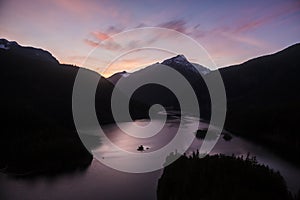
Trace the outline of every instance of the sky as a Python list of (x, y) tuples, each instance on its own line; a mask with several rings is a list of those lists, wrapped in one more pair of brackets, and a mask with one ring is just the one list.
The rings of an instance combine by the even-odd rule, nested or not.
[[(16, 41), (21, 45), (42, 48), (51, 52), (60, 62), (90, 68), (106, 76), (118, 71), (133, 71), (143, 66), (160, 61), (178, 54), (183, 54), (191, 61), (196, 62), (209, 68), (214, 69), (240, 63), (255, 57), (276, 52), (293, 44), (300, 42), (300, 0), (258, 0), (246, 1), (238, 0), (234, 1), (170, 0), (163, 1), (155, 0), (150, 1), (124, 0), (46, 0), (0, 0), (0, 38)], [(201, 46), (200, 50), (191, 44), (191, 41)]]

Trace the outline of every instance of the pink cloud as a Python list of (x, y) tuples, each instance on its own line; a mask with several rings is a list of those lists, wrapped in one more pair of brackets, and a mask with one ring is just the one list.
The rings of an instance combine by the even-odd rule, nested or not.
[(105, 34), (98, 34), (96, 38), (97, 41), (96, 41), (89, 39), (84, 39), (84, 42), (88, 45), (92, 47), (99, 47), (103, 48), (107, 50), (116, 51), (121, 49), (122, 48), (120, 44), (117, 43), (107, 35)]
[[(205, 29), (199, 23), (193, 26), (188, 25), (190, 22), (183, 19), (170, 20), (162, 23), (157, 23), (156, 27), (160, 27), (172, 29), (188, 35), (200, 41), (208, 47), (213, 57), (217, 58), (220, 65), (233, 62), (237, 63), (246, 59), (251, 55), (257, 56), (255, 52), (253, 55), (253, 49), (257, 52), (262, 54), (270, 51), (272, 44), (268, 43), (261, 38), (259, 38), (255, 31), (264, 28), (268, 28), (268, 26), (278, 22), (278, 20), (282, 20), (283, 18), (300, 10), (300, 1), (294, 2), (289, 1), (278, 4), (271, 5), (270, 8), (266, 9), (263, 13), (255, 7), (251, 8), (251, 12), (244, 10), (241, 11), (242, 17), (233, 21), (231, 24), (221, 23), (223, 22), (217, 23), (215, 28)], [(118, 26), (112, 26), (104, 31), (94, 32), (94, 36), (99, 42), (109, 38), (113, 34), (123, 31), (123, 28), (118, 28)], [(102, 47), (112, 50), (118, 50), (121, 48), (134, 48), (135, 46), (139, 46), (139, 41), (134, 41), (128, 42), (128, 46), (124, 46), (122, 47), (113, 41), (110, 41)], [(172, 35), (159, 35), (158, 37), (148, 38), (142, 42), (148, 45), (155, 42), (163, 37), (172, 38)], [(143, 22), (136, 26), (136, 28), (147, 27), (152, 22)], [(135, 63), (132, 62), (123, 62), (125, 68), (128, 68)], [(99, 43), (93, 41), (85, 42), (91, 46), (97, 46)], [(253, 13), (257, 13), (257, 15), (253, 15)]]
[(99, 46), (99, 42), (96, 42), (89, 39), (85, 39), (84, 42), (88, 45), (92, 47), (96, 47)]
[(102, 32), (92, 32), (92, 35), (98, 39), (98, 40), (102, 41), (107, 39), (111, 37), (106, 33)]

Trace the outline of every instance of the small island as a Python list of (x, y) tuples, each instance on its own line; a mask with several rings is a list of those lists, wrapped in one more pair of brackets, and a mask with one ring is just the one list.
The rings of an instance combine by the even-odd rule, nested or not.
[(196, 138), (198, 139), (202, 139), (202, 141), (205, 137), (207, 132), (207, 129), (198, 129), (195, 134)]
[(137, 148), (137, 151), (144, 151), (144, 147), (145, 146), (141, 145)]

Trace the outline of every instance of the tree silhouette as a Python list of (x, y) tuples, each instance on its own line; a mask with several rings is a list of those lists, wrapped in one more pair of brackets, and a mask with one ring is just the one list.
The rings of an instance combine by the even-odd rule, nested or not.
[(206, 156), (203, 158), (199, 158), (199, 152), (194, 152), (190, 157), (183, 155), (173, 163), (165, 167), (162, 175), (158, 182), (157, 193), (157, 199), (160, 200), (195, 200), (193, 199), (220, 200), (257, 199), (284, 200), (293, 199), (291, 194), (288, 191), (284, 180), (279, 172), (275, 172), (267, 166), (258, 164), (255, 157), (252, 157), (248, 154), (245, 159), (241, 157), (220, 155)]

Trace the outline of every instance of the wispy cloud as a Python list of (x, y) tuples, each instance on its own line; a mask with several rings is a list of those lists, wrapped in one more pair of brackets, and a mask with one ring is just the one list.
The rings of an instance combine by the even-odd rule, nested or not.
[(183, 19), (177, 19), (175, 20), (171, 20), (157, 25), (157, 27), (161, 27), (170, 29), (178, 31), (182, 33), (187, 33), (187, 22)]
[(94, 41), (90, 39), (84, 39), (84, 42), (88, 45), (92, 47), (99, 47), (103, 48), (107, 50), (116, 51), (121, 49), (123, 47), (112, 39), (108, 38), (106, 39), (108, 40), (104, 40), (103, 43), (101, 39), (101, 41)]
[(116, 34), (122, 31), (123, 29), (123, 28), (115, 26), (109, 26), (106, 30), (102, 31), (94, 31), (89, 34), (89, 38), (84, 39), (84, 42), (88, 45), (92, 47), (99, 47), (103, 48), (107, 50), (116, 51), (121, 49), (122, 47), (121, 45), (114, 41), (114, 40), (112, 37), (112, 35)]
[[(136, 40), (133, 38), (125, 45), (127, 46), (122, 46), (114, 41), (111, 37), (112, 36), (121, 32), (125, 30), (124, 28), (117, 26), (111, 26), (106, 29), (107, 30), (101, 31), (94, 31), (90, 33), (90, 36), (92, 36), (92, 39), (84, 39), (85, 43), (88, 45), (93, 47), (101, 45), (101, 47), (112, 50), (129, 49), (133, 49), (141, 46), (142, 45), (150, 45), (154, 43), (158, 40), (163, 38), (164, 37), (170, 37), (170, 35), (166, 35), (161, 32), (157, 32), (154, 36), (149, 37), (142, 41), (140, 40)], [(155, 25), (154, 27), (158, 27), (171, 29), (183, 33), (188, 34), (187, 22), (183, 19), (176, 19), (178, 20), (174, 20), (166, 21), (166, 22)], [(144, 23), (141, 23), (134, 27), (135, 28), (139, 28), (148, 27), (151, 26)], [(102, 41), (106, 41), (103, 43), (102, 45)]]
[(275, 21), (280, 17), (286, 15), (292, 14), (292, 13), (300, 11), (300, 1), (288, 1), (280, 5), (275, 5), (271, 12), (267, 13), (263, 16), (259, 18), (255, 19), (251, 19), (251, 17), (240, 19), (242, 20), (237, 21), (237, 25), (233, 31), (236, 33), (241, 33), (253, 30), (261, 27), (269, 23), (271, 23)]
[[(257, 32), (262, 32), (275, 23), (287, 17), (300, 11), (300, 1), (288, 1), (270, 5), (270, 7), (263, 12), (261, 7), (252, 7), (250, 11), (247, 7), (238, 11), (242, 17), (226, 21), (226, 20), (210, 24), (207, 26), (206, 21), (189, 21), (184, 18), (177, 17), (161, 22), (154, 23), (147, 21), (147, 23), (143, 22), (136, 25), (132, 24), (128, 26), (113, 25), (103, 30), (98, 30), (90, 33), (91, 38), (84, 40), (86, 44), (94, 47), (99, 45), (106, 50), (117, 51), (136, 48), (142, 46), (150, 46), (163, 39), (172, 39), (176, 40), (172, 34), (167, 35), (157, 33), (156, 35), (149, 37), (145, 37), (143, 41), (132, 38), (126, 43), (122, 43), (122, 45), (110, 38), (113, 35), (129, 29), (131, 27), (135, 28), (152, 27), (158, 27), (170, 29), (183, 33), (197, 40), (202, 44), (206, 44), (212, 56), (223, 61), (229, 62), (238, 62), (248, 57), (249, 59), (249, 52), (254, 50), (262, 54), (266, 49), (270, 49), (272, 45), (262, 38), (260, 36)], [(129, 66), (130, 64), (137, 63), (136, 60), (128, 62), (124, 60), (124, 66)], [(101, 41), (105, 41), (103, 45)], [(257, 15), (252, 14), (257, 12)]]
[(111, 37), (106, 33), (97, 31), (98, 32), (92, 32), (91, 34), (100, 41), (106, 40), (107, 39)]
[(88, 45), (92, 47), (96, 47), (99, 46), (99, 42), (96, 42), (89, 39), (84, 39), (84, 42)]

